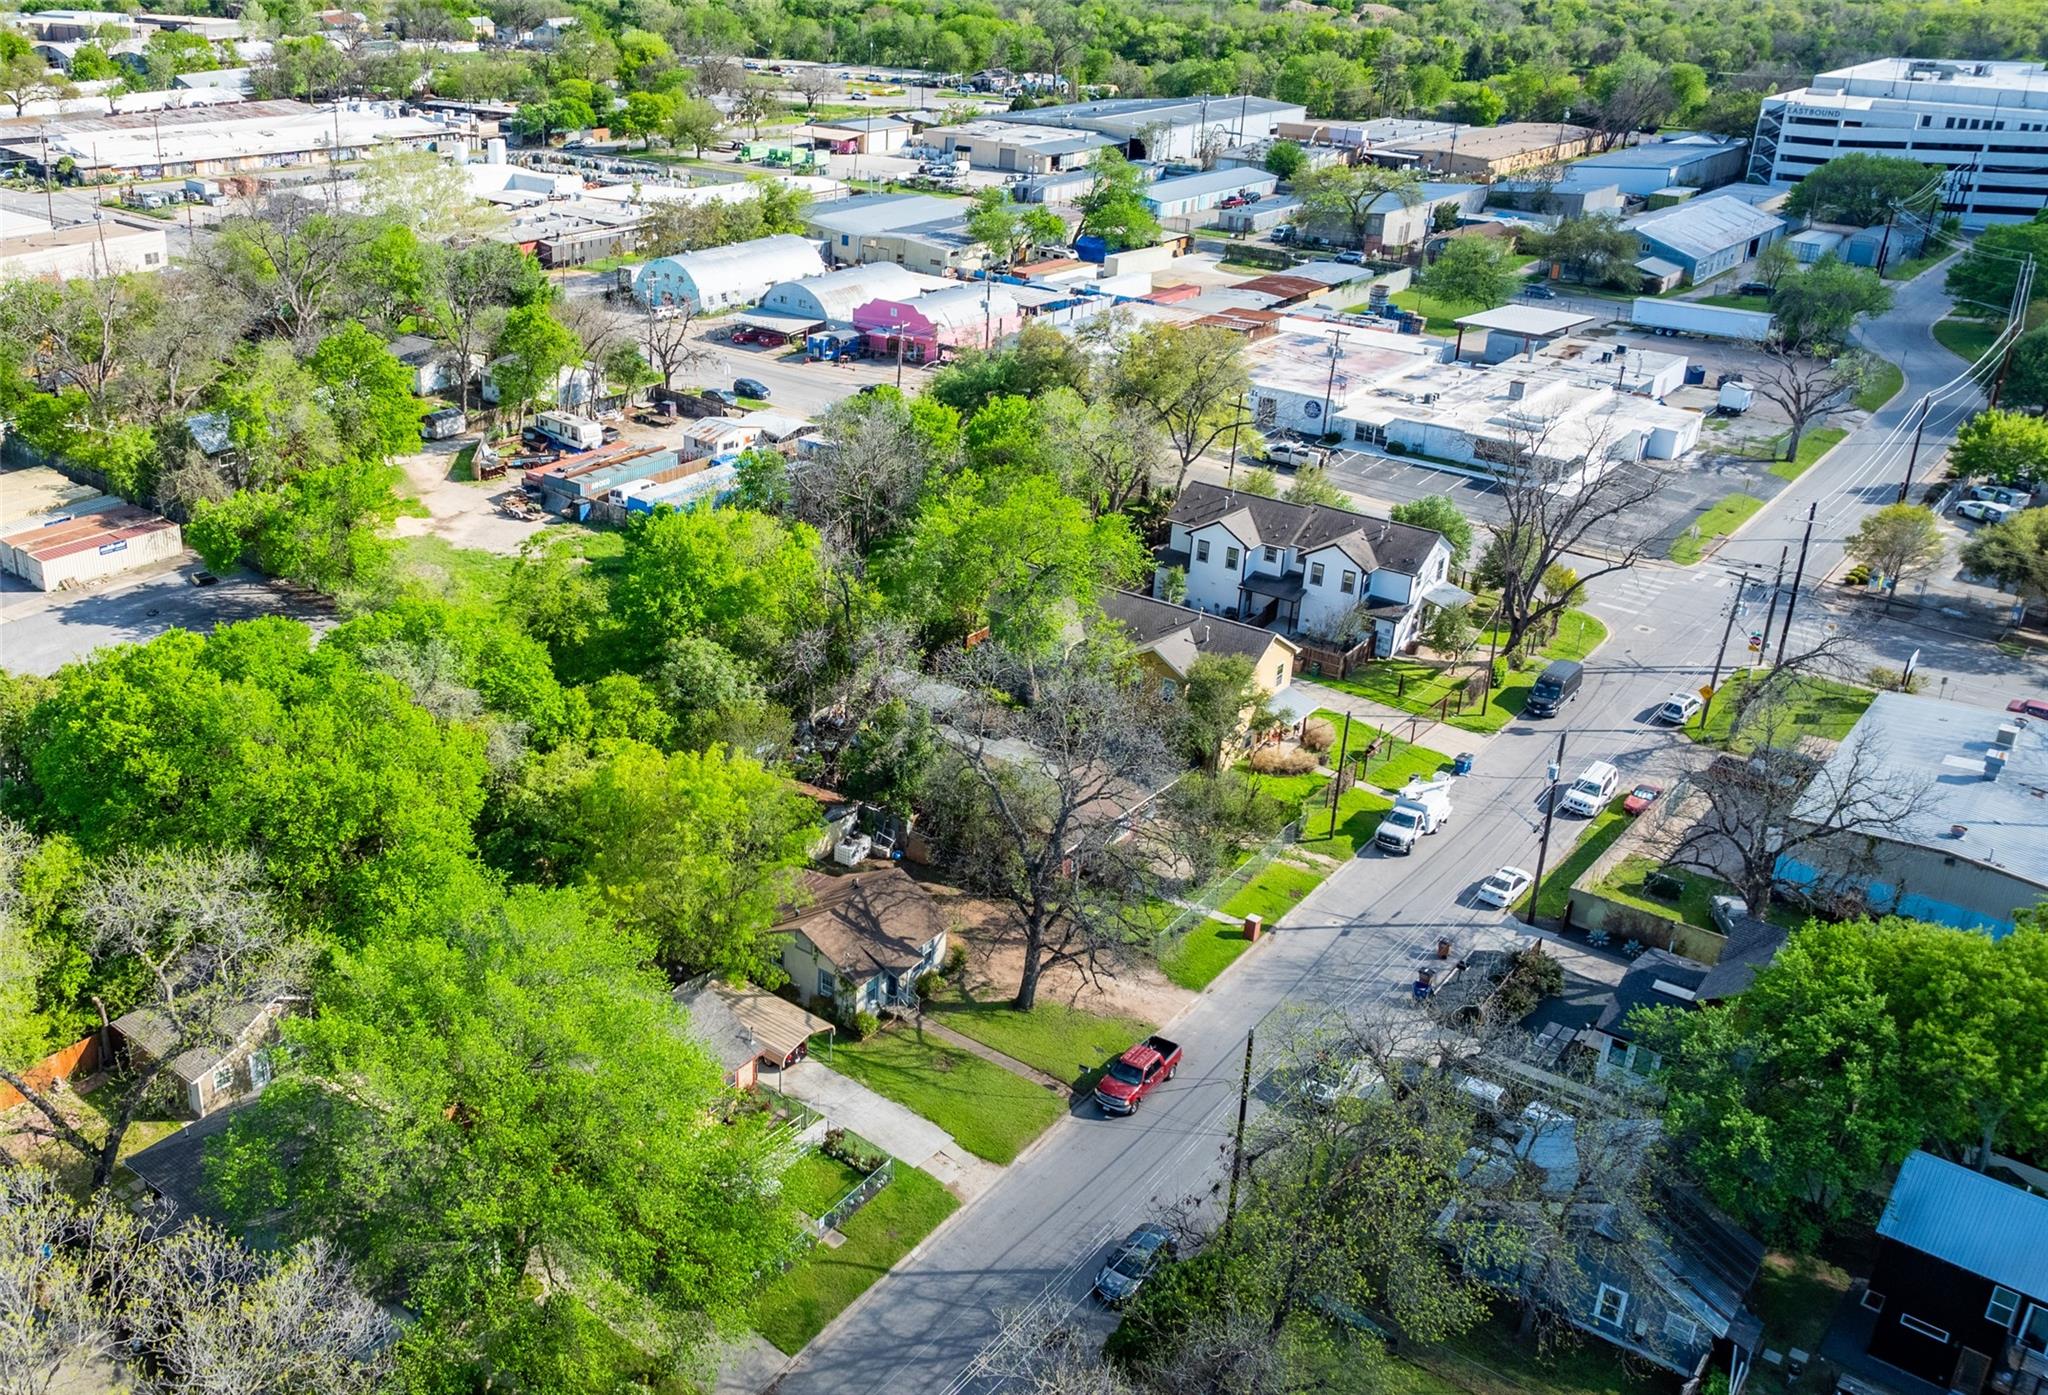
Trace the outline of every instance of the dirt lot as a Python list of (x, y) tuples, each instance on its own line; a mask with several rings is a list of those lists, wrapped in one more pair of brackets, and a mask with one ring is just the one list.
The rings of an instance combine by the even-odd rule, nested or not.
[[(950, 886), (920, 879), (938, 902), (956, 941), (968, 947), (970, 987), (978, 994), (984, 987), (999, 993), (1014, 992), (1024, 961), (1014, 912)], [(1048, 971), (1041, 981), (1041, 997), (1085, 1010), (1119, 1014), (1161, 1024), (1173, 1019), (1196, 995), (1169, 982), (1151, 963), (1136, 963), (1088, 981), (1073, 967), (1062, 965)]]

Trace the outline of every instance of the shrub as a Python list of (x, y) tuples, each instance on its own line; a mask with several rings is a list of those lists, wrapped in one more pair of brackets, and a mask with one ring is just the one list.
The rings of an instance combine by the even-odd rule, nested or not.
[(1497, 656), (1490, 662), (1492, 685), (1497, 688), (1505, 683), (1509, 673), (1509, 665), (1507, 659), (1502, 656)]
[(1320, 753), (1330, 749), (1335, 739), (1335, 732), (1330, 722), (1311, 718), (1304, 722), (1299, 744), (1308, 751)]
[(1298, 747), (1271, 746), (1255, 751), (1250, 759), (1251, 769), (1260, 774), (1292, 775), (1307, 773), (1319, 764), (1315, 755)]
[(943, 962), (943, 973), (947, 978), (959, 979), (964, 975), (968, 964), (968, 952), (965, 946), (955, 942), (949, 948)]
[(881, 1025), (879, 1017), (873, 1013), (865, 1011), (856, 1011), (847, 1026), (857, 1040), (869, 1037), (879, 1030)]
[(1882, 691), (1901, 691), (1912, 693), (1919, 692), (1924, 683), (1917, 673), (1901, 682), (1901, 671), (1884, 665), (1875, 665), (1867, 669), (1865, 679), (1867, 686)]
[(864, 1174), (873, 1172), (887, 1161), (887, 1156), (879, 1150), (862, 1147), (858, 1137), (849, 1134), (842, 1128), (834, 1127), (827, 1130), (820, 1145), (821, 1152)]
[(1870, 567), (1864, 563), (1857, 563), (1845, 573), (1842, 580), (1844, 585), (1855, 586), (1863, 586), (1868, 584), (1870, 577)]
[(935, 971), (921, 975), (915, 982), (915, 990), (921, 998), (930, 998), (944, 984), (944, 975)]

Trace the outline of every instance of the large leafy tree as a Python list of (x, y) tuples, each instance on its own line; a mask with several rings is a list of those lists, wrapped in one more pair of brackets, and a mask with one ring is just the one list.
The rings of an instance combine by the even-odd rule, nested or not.
[(1588, 215), (1563, 218), (1550, 232), (1523, 239), (1526, 251), (1557, 264), (1566, 277), (1589, 285), (1604, 285), (1631, 291), (1641, 288), (1641, 275), (1634, 264), (1641, 256), (1641, 243), (1634, 233), (1622, 227), (1618, 219), (1609, 215)]
[(1971, 537), (1962, 550), (1962, 561), (1974, 572), (1992, 576), (2016, 588), (2027, 603), (2048, 599), (2048, 510), (2030, 509), (2012, 514), (2000, 522), (1981, 529)]
[(1386, 206), (1412, 206), (1421, 200), (1420, 178), (1414, 172), (1369, 164), (1356, 166), (1335, 164), (1308, 171), (1295, 180), (1295, 191), (1301, 203), (1294, 220), (1305, 228), (1332, 222), (1349, 230), (1349, 246), (1365, 249), (1372, 214)]
[(418, 448), (419, 422), (423, 407), (413, 393), (413, 377), (382, 341), (357, 324), (347, 324), (320, 341), (308, 360), (308, 368), (323, 390), (322, 399), (350, 454), (375, 461)]
[(2017, 285), (2019, 269), (2027, 257), (2032, 256), (2037, 268), (2031, 291), (2030, 302), (2048, 298), (2048, 279), (2040, 274), (2039, 267), (2048, 261), (2048, 213), (2036, 213), (2029, 222), (1999, 225), (1984, 229), (1946, 273), (1945, 290), (1957, 300), (1960, 313), (2001, 320), (2008, 315)]
[(1789, 351), (1826, 353), (1848, 345), (1852, 328), (1861, 317), (1883, 313), (1892, 303), (1892, 294), (1875, 271), (1849, 265), (1829, 254), (1802, 273), (1784, 278), (1773, 292), (1770, 303), (1775, 320), (1774, 331), (1780, 343)]
[(1074, 202), (1082, 215), (1081, 232), (1104, 238), (1111, 252), (1154, 244), (1160, 236), (1160, 225), (1143, 200), (1141, 176), (1123, 155), (1112, 148), (1105, 148), (1095, 157), (1091, 187)]
[(1424, 496), (1395, 506), (1388, 515), (1396, 522), (1432, 529), (1443, 535), (1452, 549), (1454, 566), (1463, 567), (1470, 555), (1474, 540), (1474, 532), (1471, 524), (1448, 496), (1438, 494)]
[(554, 394), (561, 373), (579, 359), (582, 347), (575, 334), (555, 317), (547, 303), (533, 302), (516, 306), (506, 314), (493, 346), (495, 358), (491, 373), (501, 402), (511, 402), (520, 420), (535, 401)]
[(1144, 410), (1163, 432), (1179, 464), (1174, 489), (1182, 488), (1192, 462), (1228, 433), (1249, 425), (1242, 404), (1250, 385), (1242, 336), (1221, 328), (1198, 326), (1167, 326), (1154, 331), (1128, 336), (1120, 347), (1112, 371), (1112, 398)]
[(1520, 281), (1519, 262), (1512, 245), (1492, 237), (1458, 237), (1449, 239), (1441, 254), (1423, 273), (1416, 286), (1421, 295), (1442, 305), (1491, 307), (1506, 301)]
[(1926, 164), (1902, 157), (1856, 152), (1835, 157), (1804, 176), (1787, 197), (1786, 211), (1798, 217), (1866, 226), (1882, 223), (1902, 211), (1929, 213), (1936, 201), (1939, 180)]
[(2048, 420), (2015, 412), (1993, 410), (1976, 415), (1959, 432), (1948, 456), (1952, 472), (1961, 477), (2009, 485), (2048, 477)]
[(290, 1235), (329, 1235), (354, 1257), (367, 1278), (418, 1314), (399, 1352), (414, 1389), (454, 1389), (483, 1384), (589, 1393), (675, 1372), (716, 1325), (735, 1319), (759, 1280), (790, 1252), (794, 1234), (766, 1129), (746, 1116), (723, 1119), (719, 1068), (688, 1035), (663, 979), (644, 968), (648, 942), (590, 916), (574, 892), (526, 892), (499, 902), (486, 897), (435, 933), (387, 936), (338, 959), (322, 987), (319, 1013), (288, 1023), (289, 1066), (208, 1157), (209, 1178), (225, 1204), (241, 1216), (278, 1214)]
[(1868, 565), (1873, 572), (1883, 577), (1890, 593), (1913, 576), (1927, 572), (1945, 556), (1945, 545), (1937, 517), (1928, 508), (1902, 503), (1885, 506), (1864, 517), (1846, 544), (1849, 555)]
[(767, 659), (815, 611), (822, 583), (815, 533), (809, 527), (742, 510), (666, 510), (636, 518), (628, 529), (615, 594), (617, 613), (634, 617), (634, 644), (649, 656), (673, 636), (691, 632), (706, 635), (746, 658)]

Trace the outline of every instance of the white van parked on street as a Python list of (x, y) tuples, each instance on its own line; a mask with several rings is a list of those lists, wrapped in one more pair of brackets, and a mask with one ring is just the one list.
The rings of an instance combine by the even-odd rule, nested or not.
[(1561, 807), (1566, 812), (1589, 818), (1598, 814), (1612, 798), (1619, 781), (1619, 773), (1613, 765), (1604, 761), (1593, 761), (1564, 794)]

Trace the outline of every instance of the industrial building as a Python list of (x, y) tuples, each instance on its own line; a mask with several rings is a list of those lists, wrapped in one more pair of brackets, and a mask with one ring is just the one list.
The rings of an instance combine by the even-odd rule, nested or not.
[(1263, 197), (1277, 189), (1278, 177), (1262, 170), (1230, 168), (1159, 180), (1141, 190), (1141, 198), (1153, 215), (1161, 219), (1194, 218), (1232, 198), (1252, 195)]
[[(1319, 437), (1332, 430), (1331, 418), (1356, 396), (1414, 373), (1427, 359), (1441, 356), (1446, 348), (1439, 340), (1285, 316), (1271, 323), (1271, 331), (1250, 347), (1247, 365), (1251, 383), (1247, 404), (1257, 430), (1264, 434), (1292, 432)], [(1269, 301), (1251, 308), (1268, 309)]]
[(1959, 215), (1965, 228), (2028, 220), (2048, 205), (2048, 68), (2040, 61), (1954, 61), (1890, 57), (1816, 75), (1810, 86), (1766, 97), (1759, 114), (1749, 160), (1749, 179), (1772, 184), (1792, 183), (1839, 154), (1865, 152), (1915, 160), (1949, 176), (1940, 186), (1944, 210)]
[(1085, 168), (1096, 151), (1111, 144), (1108, 137), (1093, 131), (1021, 123), (1005, 119), (985, 119), (931, 129), (925, 139), (945, 157), (963, 156), (976, 168), (1041, 175)]
[(68, 158), (80, 178), (153, 178), (271, 170), (360, 159), (379, 149), (418, 149), (457, 139), (441, 124), (406, 114), (397, 102), (351, 101), (325, 106), (279, 100), (258, 102), (233, 101), (112, 115), (73, 115), (50, 120), (0, 122), (0, 162), (23, 165), (40, 175)]
[(909, 301), (877, 299), (854, 309), (853, 328), (865, 337), (870, 353), (918, 364), (942, 357), (949, 351), (964, 348), (991, 348), (1019, 328), (1023, 311), (1009, 287), (984, 282), (933, 291)]
[(1640, 237), (1646, 256), (1670, 262), (1681, 270), (1685, 283), (1700, 284), (1751, 260), (1766, 247), (1782, 239), (1788, 229), (1785, 220), (1754, 207), (1743, 200), (1712, 196), (1690, 200), (1625, 220), (1622, 226)]
[(1574, 161), (1567, 172), (1588, 184), (1612, 184), (1629, 196), (1646, 198), (1662, 189), (1673, 187), (1707, 190), (1743, 177), (1747, 153), (1747, 141), (1704, 134), (1687, 134), (1666, 139), (1652, 140)]
[(1558, 180), (1510, 179), (1497, 182), (1488, 188), (1486, 200), (1489, 205), (1537, 214), (1571, 217), (1621, 213), (1627, 206), (1627, 197), (1614, 181), (1602, 178), (1598, 172), (1577, 173), (1579, 166), (1572, 166)]
[(826, 268), (814, 242), (794, 235), (782, 234), (730, 245), (656, 258), (641, 268), (634, 282), (635, 295), (652, 308), (685, 308), (694, 312), (727, 308), (752, 303), (776, 284), (822, 274)]
[(826, 259), (835, 266), (891, 262), (930, 276), (977, 269), (986, 261), (985, 250), (965, 231), (968, 206), (964, 201), (926, 196), (882, 194), (859, 196), (813, 207), (806, 216), (809, 231), (824, 241)]
[(1304, 121), (1307, 109), (1301, 104), (1249, 96), (1204, 96), (1183, 98), (1117, 98), (1005, 113), (1005, 122), (1098, 133), (1117, 145), (1129, 159), (1141, 161), (1184, 161), (1198, 159), (1207, 151), (1273, 137), (1280, 123)]
[(167, 235), (161, 227), (139, 228), (111, 221), (104, 221), (0, 236), (0, 281), (23, 279), (63, 281), (162, 269), (168, 260)]
[(915, 133), (913, 124), (897, 114), (840, 118), (827, 122), (813, 122), (797, 130), (795, 134), (809, 136), (816, 145), (821, 145), (837, 154), (887, 155), (901, 152)]
[(1858, 829), (1853, 835), (1803, 842), (1796, 855), (1781, 856), (1775, 872), (1781, 880), (1818, 893), (1851, 895), (1868, 903), (1873, 914), (1893, 914), (2001, 935), (2012, 930), (2017, 913), (2048, 898), (2048, 803), (2038, 792), (2048, 787), (2048, 725), (2014, 714), (1895, 692), (1880, 692), (1830, 758), (1816, 772), (1788, 821), (1793, 830), (1809, 830), (1843, 799), (1851, 781), (1869, 789), (1872, 779), (1913, 789), (1904, 817), (1882, 828)]
[(1305, 145), (1326, 144), (1367, 152), (1386, 146), (1427, 139), (1448, 138), (1458, 131), (1469, 129), (1460, 123), (1402, 118), (1382, 118), (1368, 121), (1283, 121), (1276, 124), (1275, 136)]
[(1536, 168), (1577, 159), (1591, 150), (1598, 134), (1587, 128), (1562, 123), (1522, 122), (1489, 127), (1456, 127), (1447, 133), (1393, 140), (1371, 148), (1368, 156), (1374, 163), (1409, 166), (1452, 179), (1492, 181)]
[[(1450, 210), (1445, 216), (1455, 220), (1477, 215), (1487, 198), (1487, 187), (1478, 184), (1424, 182), (1417, 187), (1412, 202), (1393, 192), (1379, 196), (1365, 212), (1363, 251), (1368, 253), (1409, 248), (1423, 241), (1433, 230), (1441, 208)], [(1357, 234), (1349, 217), (1323, 217), (1316, 218), (1302, 230), (1312, 238), (1341, 247), (1352, 247)]]
[(177, 524), (45, 467), (30, 467), (0, 473), (0, 569), (43, 591), (88, 584), (183, 555), (182, 537)]
[(800, 317), (810, 323), (845, 329), (853, 324), (853, 311), (859, 306), (878, 299), (905, 302), (949, 284), (945, 279), (914, 272), (889, 261), (839, 268), (824, 275), (777, 284), (761, 297), (760, 308)]

